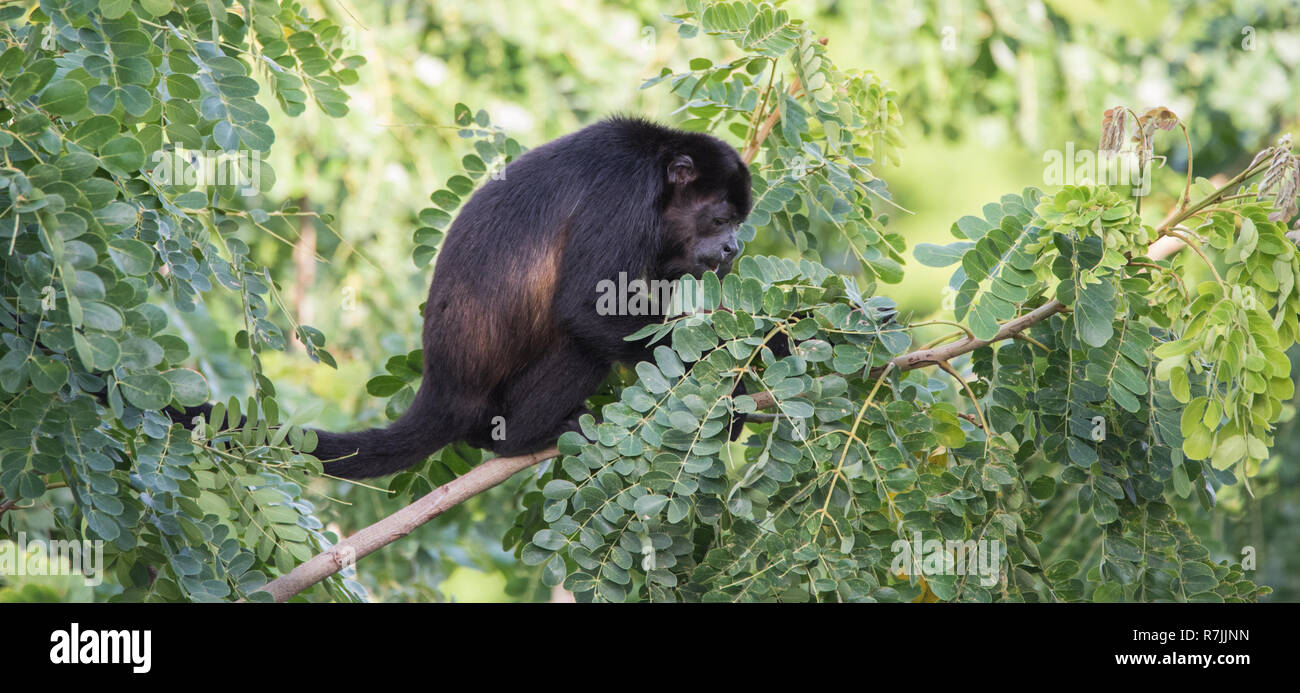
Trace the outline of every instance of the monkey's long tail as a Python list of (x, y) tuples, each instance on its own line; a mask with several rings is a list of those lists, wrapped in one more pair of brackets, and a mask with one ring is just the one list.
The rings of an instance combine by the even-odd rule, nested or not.
[(385, 428), (376, 428), (362, 431), (338, 433), (317, 431), (318, 445), (312, 454), (325, 462), (324, 469), (326, 474), (349, 479), (357, 479), (382, 476), (405, 469), (422, 461), (440, 448), (454, 441), (454, 437), (437, 426), (446, 419), (437, 415), (435, 406), (429, 400), (427, 388), (421, 387), (410, 407), (399, 419)]
[[(359, 479), (387, 475), (409, 467), (422, 461), (440, 448), (454, 441), (454, 437), (437, 429), (433, 424), (441, 420), (426, 388), (422, 387), (403, 416), (386, 428), (377, 428), (361, 431), (339, 433), (315, 430), (319, 442), (311, 454), (324, 462), (324, 472), (329, 475), (349, 479)], [(168, 407), (165, 411), (172, 419), (190, 427), (195, 416), (209, 417), (213, 405), (207, 403), (194, 407), (187, 407), (183, 412)]]

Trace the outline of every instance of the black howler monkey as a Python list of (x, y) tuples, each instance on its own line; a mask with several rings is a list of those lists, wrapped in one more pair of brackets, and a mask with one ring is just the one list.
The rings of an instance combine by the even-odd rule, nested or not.
[(423, 380), (407, 412), (386, 428), (344, 433), (317, 432), (319, 443), (313, 454), (325, 461), (326, 473), (347, 478), (377, 477), (409, 467), (445, 445), (461, 440), (506, 456), (541, 450), (567, 430), (575, 430), (586, 400), (616, 362), (646, 358), (647, 345), (623, 338), (663, 315), (600, 315), (596, 309), (600, 281), (666, 280), (713, 271), (725, 275), (739, 250), (736, 230), (751, 210), (750, 172), (734, 148), (713, 136), (676, 130), (638, 119), (616, 116), (526, 152), (474, 194), (452, 224), (439, 253), (424, 312)]

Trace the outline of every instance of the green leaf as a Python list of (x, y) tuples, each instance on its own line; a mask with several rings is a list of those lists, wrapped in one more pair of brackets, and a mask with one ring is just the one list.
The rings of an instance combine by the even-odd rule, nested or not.
[(56, 392), (67, 382), (69, 371), (65, 363), (42, 354), (34, 354), (31, 358), (32, 367), (29, 371), (32, 384), (39, 392), (50, 394)]
[(579, 433), (572, 431), (568, 431), (561, 435), (557, 443), (557, 447), (560, 452), (565, 455), (575, 455), (580, 453), (582, 449), (587, 443), (586, 439)]
[(1108, 582), (1100, 585), (1093, 594), (1093, 602), (1106, 603), (1112, 603), (1124, 601), (1123, 589), (1121, 584), (1113, 582)]
[(983, 237), (992, 227), (989, 223), (978, 217), (969, 215), (961, 217), (953, 226), (952, 229), (953, 235), (959, 238), (965, 238), (972, 241), (976, 241)]
[(636, 500), (634, 504), (634, 512), (638, 515), (644, 517), (652, 517), (658, 514), (667, 504), (669, 500), (666, 496), (648, 494)]
[(1080, 340), (1086, 344), (1096, 347), (1103, 346), (1109, 342), (1114, 333), (1113, 326), (1118, 304), (1114, 286), (1106, 280), (1098, 283), (1084, 286), (1078, 293), (1075, 307), (1074, 318)]
[(108, 252), (113, 261), (125, 273), (132, 276), (143, 276), (153, 269), (154, 253), (150, 246), (138, 240), (117, 238), (112, 240), (108, 244)]
[(63, 116), (70, 116), (85, 108), (87, 101), (86, 91), (83, 86), (74, 80), (67, 79), (54, 82), (41, 94), (39, 105), (46, 110), (56, 115)]
[(913, 253), (915, 257), (921, 264), (932, 267), (945, 267), (960, 262), (963, 254), (975, 246), (972, 242), (957, 242), (945, 246), (929, 243), (920, 243), (915, 246)]
[(122, 17), (129, 11), (131, 4), (131, 0), (100, 0), (99, 5), (100, 10), (104, 17), (108, 19), (117, 19)]
[(97, 115), (89, 118), (72, 129), (69, 134), (71, 138), (81, 146), (88, 149), (97, 150), (111, 139), (118, 132), (121, 127), (117, 120), (108, 115)]
[[(172, 0), (140, 0), (140, 3), (144, 10), (155, 17), (159, 17), (166, 14), (172, 10)], [(182, 97), (185, 98), (197, 98), (197, 94), (193, 97)]]
[(543, 490), (543, 494), (546, 498), (553, 499), (565, 499), (570, 497), (576, 492), (577, 488), (573, 482), (563, 479), (554, 479), (546, 484)]
[(1211, 463), (1217, 469), (1223, 470), (1230, 468), (1245, 457), (1247, 449), (1247, 441), (1243, 435), (1238, 434), (1222, 438), (1216, 441), (1212, 452)]
[(567, 539), (564, 535), (549, 529), (543, 529), (535, 533), (532, 539), (532, 543), (541, 548), (550, 551), (556, 551), (564, 547), (567, 543)]
[(120, 344), (120, 364), (125, 368), (131, 370), (142, 370), (158, 365), (163, 359), (164, 354), (162, 347), (150, 339), (143, 337), (131, 337)]
[(369, 380), (366, 385), (367, 392), (373, 396), (380, 397), (386, 397), (394, 394), (406, 384), (404, 380), (390, 375), (380, 375)]
[[(0, 76), (10, 79), (16, 76), (26, 58), (26, 53), (20, 46), (14, 45), (5, 50), (0, 56)], [(10, 11), (17, 10), (20, 15), (26, 12), (25, 8), (14, 6), (4, 8), (4, 11)], [(6, 21), (10, 18), (8, 18), (2, 21)]]
[(82, 304), (84, 323), (87, 327), (108, 332), (117, 332), (123, 328), (124, 322), (122, 315), (117, 308), (104, 303), (93, 301), (87, 301)]
[(110, 170), (123, 173), (132, 174), (138, 172), (145, 162), (145, 150), (138, 140), (128, 135), (120, 135), (105, 143), (100, 149), (100, 156), (104, 166)]
[(151, 410), (159, 410), (166, 406), (172, 399), (173, 393), (172, 387), (167, 378), (157, 374), (128, 375), (118, 381), (119, 388), (124, 398), (133, 405), (142, 409)]
[(205, 378), (200, 374), (193, 370), (181, 368), (167, 371), (163, 373), (163, 377), (170, 383), (174, 400), (183, 406), (190, 407), (197, 406), (206, 402), (209, 397), (209, 388)]
[(658, 369), (652, 364), (645, 362), (641, 362), (636, 365), (635, 370), (640, 378), (640, 382), (643, 387), (650, 392), (656, 394), (661, 394), (667, 392), (671, 386)]

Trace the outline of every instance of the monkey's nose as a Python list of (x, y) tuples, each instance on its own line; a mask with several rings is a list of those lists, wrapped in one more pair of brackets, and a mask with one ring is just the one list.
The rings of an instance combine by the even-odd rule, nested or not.
[(738, 253), (738, 245), (732, 242), (728, 242), (723, 245), (722, 250), (725, 259), (731, 259)]

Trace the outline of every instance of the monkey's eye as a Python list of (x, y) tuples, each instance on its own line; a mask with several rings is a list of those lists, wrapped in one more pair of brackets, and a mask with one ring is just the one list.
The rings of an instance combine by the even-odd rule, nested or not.
[(712, 219), (714, 226), (722, 226), (727, 223), (727, 219), (720, 217), (716, 217)]

